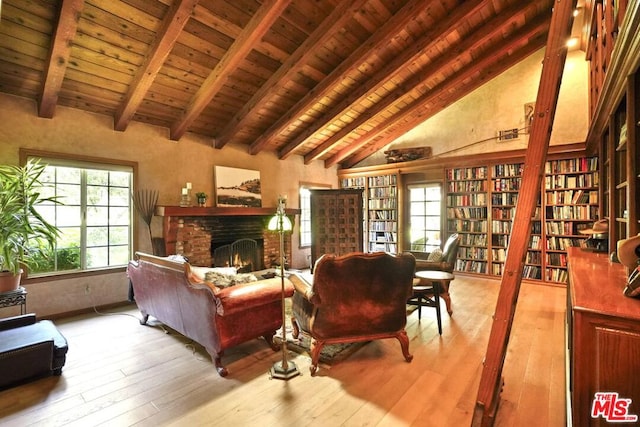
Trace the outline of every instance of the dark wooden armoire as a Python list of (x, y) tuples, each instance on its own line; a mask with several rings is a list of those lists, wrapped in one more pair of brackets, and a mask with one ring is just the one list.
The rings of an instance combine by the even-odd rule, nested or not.
[(318, 258), (326, 253), (341, 255), (353, 252), (363, 252), (363, 189), (344, 189), (336, 190), (318, 189), (311, 191), (310, 203), (311, 207), (311, 230), (312, 234), (311, 255), (311, 265), (313, 266)]

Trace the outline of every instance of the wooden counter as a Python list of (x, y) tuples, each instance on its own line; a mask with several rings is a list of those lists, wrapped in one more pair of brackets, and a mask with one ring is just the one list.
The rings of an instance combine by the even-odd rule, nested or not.
[(640, 415), (640, 300), (624, 296), (623, 291), (627, 278), (626, 268), (620, 264), (610, 262), (607, 254), (588, 252), (576, 247), (568, 249), (569, 277), (567, 297), (568, 305), (567, 309), (568, 393), (569, 404), (568, 425), (583, 426), (597, 426), (609, 424), (602, 415), (592, 419), (591, 412), (595, 392), (617, 392), (620, 399), (631, 399), (628, 409), (628, 415)]

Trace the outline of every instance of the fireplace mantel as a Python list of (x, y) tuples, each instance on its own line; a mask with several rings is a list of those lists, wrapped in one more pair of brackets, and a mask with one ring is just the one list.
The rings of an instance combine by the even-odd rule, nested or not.
[[(275, 215), (276, 207), (271, 208), (265, 207), (260, 208), (246, 207), (204, 207), (194, 206), (190, 207), (170, 206), (157, 206), (155, 212), (157, 216), (169, 217), (174, 216), (270, 216)], [(286, 215), (295, 215), (300, 213), (300, 209), (285, 209)]]

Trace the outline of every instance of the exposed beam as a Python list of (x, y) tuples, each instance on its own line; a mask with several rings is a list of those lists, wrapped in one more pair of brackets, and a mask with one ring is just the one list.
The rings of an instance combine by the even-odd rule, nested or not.
[(528, 147), (526, 151), (520, 189), (509, 241), (509, 246), (488, 344), (478, 391), (477, 403), (471, 426), (493, 426), (499, 402), (502, 383), (502, 374), (511, 328), (513, 323), (531, 229), (530, 223), (535, 211), (539, 196), (542, 179), (558, 98), (567, 53), (566, 42), (569, 38), (576, 0), (555, 0), (535, 108)]
[[(436, 110), (426, 111), (425, 106), (434, 103), (440, 103), (444, 100), (445, 105), (449, 105), (525, 58), (544, 46), (544, 38), (536, 38), (536, 35), (543, 34), (546, 29), (546, 24), (543, 19), (528, 26), (510, 38), (504, 41), (491, 52), (485, 52), (483, 56), (476, 59), (469, 65), (448, 78), (440, 84), (433, 87), (402, 110), (355, 140), (349, 142), (348, 146), (340, 150), (325, 161), (325, 167), (330, 167), (335, 164), (342, 162), (342, 167), (351, 167), (400, 136), (408, 130), (410, 126), (415, 126), (437, 112)], [(523, 46), (523, 35), (532, 39)], [(410, 125), (401, 125), (406, 121), (410, 121)], [(495, 59), (501, 57), (505, 57), (500, 62)], [(377, 139), (373, 144), (367, 144)]]
[(367, 41), (359, 46), (355, 51), (315, 87), (311, 90), (251, 145), (249, 150), (250, 154), (256, 154), (266, 147), (271, 139), (282, 132), (292, 123), (311, 108), (337, 84), (348, 74), (357, 70), (361, 65), (364, 59), (388, 44), (390, 38), (405, 28), (406, 24), (417, 15), (417, 9), (424, 7), (433, 0), (410, 0), (400, 11), (395, 14), (378, 31), (371, 35)]
[[(406, 98), (415, 96), (414, 92), (418, 87), (441, 73), (446, 73), (446, 67), (459, 62), (459, 52), (472, 51), (480, 46), (489, 39), (504, 32), (504, 28), (511, 25), (511, 20), (522, 12), (521, 7), (514, 6), (481, 26), (473, 33), (460, 40), (458, 44), (452, 43), (451, 47), (447, 53), (428, 65), (425, 70), (415, 74), (407, 81), (397, 87), (383, 98), (327, 139), (322, 143), (305, 155), (305, 165), (317, 159), (329, 151), (344, 138), (376, 116), (395, 104), (400, 103)], [(432, 37), (427, 38), (435, 43), (446, 36), (451, 23), (446, 19), (444, 29), (441, 33), (437, 33), (440, 37)], [(402, 54), (399, 58), (409, 59), (398, 65), (402, 67), (413, 62), (416, 55), (406, 58)], [(360, 102), (372, 92), (362, 94), (355, 103)], [(382, 82), (386, 81), (384, 75), (380, 75)], [(349, 110), (345, 109), (340, 114), (344, 114)], [(475, 8), (468, 11), (474, 14)], [(457, 14), (455, 19), (462, 19)], [(425, 92), (424, 88), (419, 92)], [(407, 102), (411, 103), (411, 99)]]
[(130, 85), (127, 94), (115, 113), (114, 128), (119, 131), (124, 131), (142, 102), (148, 90), (153, 83), (157, 75), (176, 42), (199, 0), (176, 0), (171, 6), (164, 18), (153, 45), (143, 64), (139, 67), (136, 75)]
[(183, 113), (182, 117), (172, 124), (170, 131), (170, 139), (177, 140), (181, 138), (193, 122), (202, 112), (211, 101), (224, 84), (227, 78), (260, 40), (284, 11), (289, 4), (291, 0), (274, 0), (265, 1), (253, 16), (238, 38), (233, 43), (230, 48), (205, 80), (203, 84), (198, 90)]
[[(284, 160), (295, 150), (307, 141), (320, 133), (335, 120), (344, 115), (365, 100), (413, 62), (426, 51), (444, 40), (449, 34), (457, 30), (455, 23), (477, 14), (484, 4), (484, 0), (476, 0), (466, 2), (454, 9), (452, 13), (429, 28), (419, 39), (412, 43), (399, 55), (383, 67), (365, 82), (359, 85), (342, 100), (330, 109), (293, 140), (284, 146), (279, 152), (279, 157)], [(330, 150), (334, 144), (325, 142), (304, 157), (306, 165)], [(380, 104), (389, 103), (396, 95), (389, 96), (373, 105), (375, 109)], [(352, 123), (348, 123), (341, 131), (347, 129), (345, 135), (349, 134)]]
[(71, 50), (72, 43), (76, 33), (80, 14), (84, 6), (84, 0), (63, 0), (60, 9), (58, 23), (54, 31), (44, 76), (38, 111), (40, 117), (48, 118), (52, 118), (57, 104), (59, 93), (66, 71)]
[(252, 112), (258, 111), (268, 103), (272, 94), (277, 90), (281, 82), (288, 80), (295, 74), (301, 71), (310, 57), (314, 56), (316, 51), (334, 36), (335, 31), (340, 30), (368, 0), (359, 0), (352, 2), (342, 2), (334, 10), (322, 23), (279, 68), (228, 123), (216, 138), (215, 147), (222, 148), (231, 140), (233, 136)]

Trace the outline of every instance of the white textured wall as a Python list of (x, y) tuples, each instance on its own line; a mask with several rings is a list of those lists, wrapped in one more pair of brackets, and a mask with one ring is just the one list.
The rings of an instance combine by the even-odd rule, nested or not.
[[(138, 188), (159, 190), (160, 205), (178, 205), (181, 189), (187, 181), (192, 183), (194, 192), (203, 191), (213, 197), (214, 191), (214, 165), (220, 165), (259, 170), (261, 175), (263, 207), (275, 207), (279, 193), (287, 195), (289, 208), (298, 208), (298, 182), (323, 183), (338, 187), (336, 167), (325, 169), (323, 162), (314, 162), (306, 167), (301, 156), (293, 156), (286, 160), (280, 160), (272, 153), (263, 153), (253, 156), (248, 154), (245, 147), (229, 145), (219, 150), (211, 147), (211, 141), (188, 133), (178, 142), (169, 140), (167, 129), (134, 122), (123, 132), (113, 131), (112, 117), (84, 112), (72, 108), (58, 107), (53, 119), (38, 118), (36, 102), (0, 93), (0, 164), (18, 164), (19, 148), (26, 148), (78, 154), (86, 156), (138, 161)], [(44, 316), (84, 309), (93, 305), (103, 305), (126, 300), (128, 283), (124, 272), (69, 280), (58, 280), (27, 285), (28, 295), (28, 310)], [(309, 251), (298, 251), (298, 234), (293, 232), (294, 253), (292, 265), (301, 268), (308, 266), (307, 255)], [(138, 220), (139, 250), (151, 251), (146, 226), (143, 221)], [(152, 223), (154, 236), (161, 236), (161, 220), (157, 216)], [(92, 288), (90, 296), (84, 295), (85, 284), (90, 284)]]
[[(535, 102), (542, 68), (544, 48), (527, 58), (426, 121), (411, 131), (396, 140), (378, 154), (363, 161), (357, 166), (364, 166), (387, 163), (382, 151), (393, 148), (431, 146), (434, 156), (453, 156), (521, 149), (526, 148), (528, 141), (528, 135), (523, 136), (518, 140), (499, 144), (494, 138), (498, 129), (524, 128), (524, 104), (531, 102)], [(588, 129), (588, 64), (583, 51), (573, 51), (568, 54), (560, 90), (559, 99), (550, 144), (554, 145), (580, 142), (584, 142)]]

